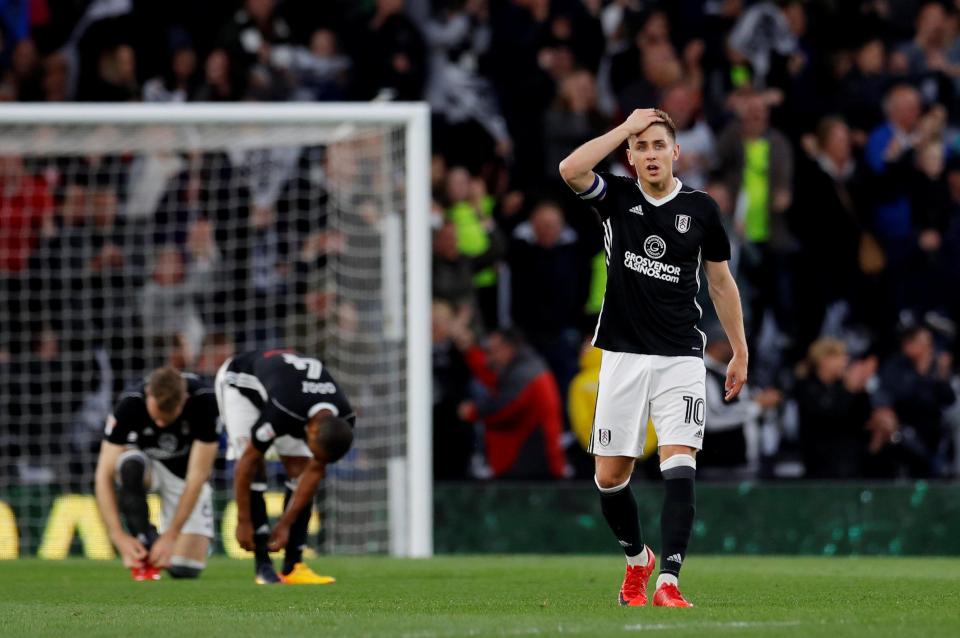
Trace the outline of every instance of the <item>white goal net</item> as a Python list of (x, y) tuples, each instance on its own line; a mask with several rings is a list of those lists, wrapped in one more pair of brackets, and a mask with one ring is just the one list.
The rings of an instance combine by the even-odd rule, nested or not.
[[(0, 553), (41, 554), (54, 537), (88, 555), (97, 535), (93, 518), (76, 508), (91, 506), (93, 470), (105, 419), (122, 387), (165, 362), (209, 376), (232, 351), (289, 346), (325, 361), (358, 412), (355, 449), (328, 472), (319, 497), (321, 551), (430, 554), (429, 391), (427, 386), (429, 275), (427, 110), (419, 105), (65, 106), (0, 108)], [(212, 481), (218, 494), (218, 526), (229, 508), (232, 463), (220, 454)], [(229, 552), (232, 541), (226, 533), (217, 541)]]

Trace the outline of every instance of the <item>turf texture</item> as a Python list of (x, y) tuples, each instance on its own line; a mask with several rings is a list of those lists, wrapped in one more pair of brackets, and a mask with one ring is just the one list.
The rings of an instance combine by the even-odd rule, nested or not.
[(250, 562), (213, 558), (200, 580), (135, 583), (118, 563), (75, 560), (58, 562), (27, 559), (0, 563), (0, 636), (115, 636), (132, 637), (163, 636), (401, 636), (409, 638), (434, 638), (470, 636), (606, 636), (652, 634), (666, 637), (739, 636), (920, 637), (960, 636), (960, 558), (854, 558), (690, 557), (683, 570), (682, 589), (695, 609), (619, 608), (616, 603), (623, 562), (615, 557), (557, 556), (472, 556), (403, 561), (376, 557), (324, 557), (310, 562), (318, 572), (335, 575), (339, 582), (328, 586), (254, 586)]

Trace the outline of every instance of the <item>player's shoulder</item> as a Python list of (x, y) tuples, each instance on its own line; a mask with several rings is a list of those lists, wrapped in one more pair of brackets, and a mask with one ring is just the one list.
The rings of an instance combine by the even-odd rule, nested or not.
[(146, 404), (145, 381), (141, 379), (127, 384), (117, 397), (114, 408), (113, 414), (117, 421), (128, 423), (126, 422), (136, 421), (147, 412)]
[(129, 403), (127, 404), (145, 403), (146, 391), (146, 379), (144, 378), (127, 383), (117, 398), (117, 404)]
[(705, 191), (693, 188), (683, 183), (676, 199), (680, 201), (676, 202), (686, 207), (692, 207), (696, 210), (707, 214), (711, 214), (719, 210), (718, 206), (715, 200)]
[(180, 373), (186, 382), (188, 394), (191, 397), (209, 394), (213, 394), (214, 392), (212, 380), (208, 377), (194, 373), (185, 371)]

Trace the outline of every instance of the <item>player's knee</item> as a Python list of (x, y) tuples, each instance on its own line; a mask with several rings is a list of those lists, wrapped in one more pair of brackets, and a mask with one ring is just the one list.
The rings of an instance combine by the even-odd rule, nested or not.
[(696, 460), (692, 454), (684, 453), (678, 453), (670, 456), (662, 461), (660, 465), (661, 473), (665, 480), (674, 479), (695, 479), (696, 473)]
[(206, 565), (203, 561), (191, 559), (180, 555), (172, 556), (171, 564), (166, 568), (171, 577), (178, 579), (194, 579), (199, 577)]
[(612, 493), (617, 492), (627, 487), (630, 481), (630, 476), (628, 473), (626, 476), (604, 475), (597, 473), (593, 479), (598, 489), (603, 493)]
[(129, 488), (134, 488), (143, 487), (145, 478), (146, 466), (145, 459), (140, 455), (129, 455), (119, 460), (117, 472), (118, 480), (122, 486)]
[(194, 579), (199, 577), (202, 572), (202, 568), (198, 568), (181, 565), (171, 565), (166, 569), (171, 577), (177, 579)]

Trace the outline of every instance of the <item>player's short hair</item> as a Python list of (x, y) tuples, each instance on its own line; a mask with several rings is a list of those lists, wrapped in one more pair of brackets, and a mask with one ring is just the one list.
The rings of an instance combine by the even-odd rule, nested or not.
[(666, 128), (671, 139), (675, 142), (676, 140), (676, 130), (677, 128), (675, 123), (669, 114), (660, 109), (655, 109), (655, 111), (660, 118), (664, 121), (653, 124), (662, 126)]
[(186, 381), (178, 370), (170, 365), (156, 369), (152, 372), (147, 380), (146, 393), (154, 398), (158, 409), (165, 413), (171, 413), (179, 408), (187, 392), (187, 385)]
[[(668, 113), (660, 109), (654, 109), (657, 114), (663, 121), (655, 123), (649, 126), (661, 126), (665, 128), (670, 138), (676, 143), (676, 125), (675, 123)], [(632, 138), (635, 137), (631, 135), (628, 139), (628, 147), (632, 142)]]
[(318, 426), (309, 442), (317, 447), (323, 449), (328, 463), (334, 463), (345, 455), (353, 444), (353, 429), (348, 420), (326, 414), (319, 419)]

